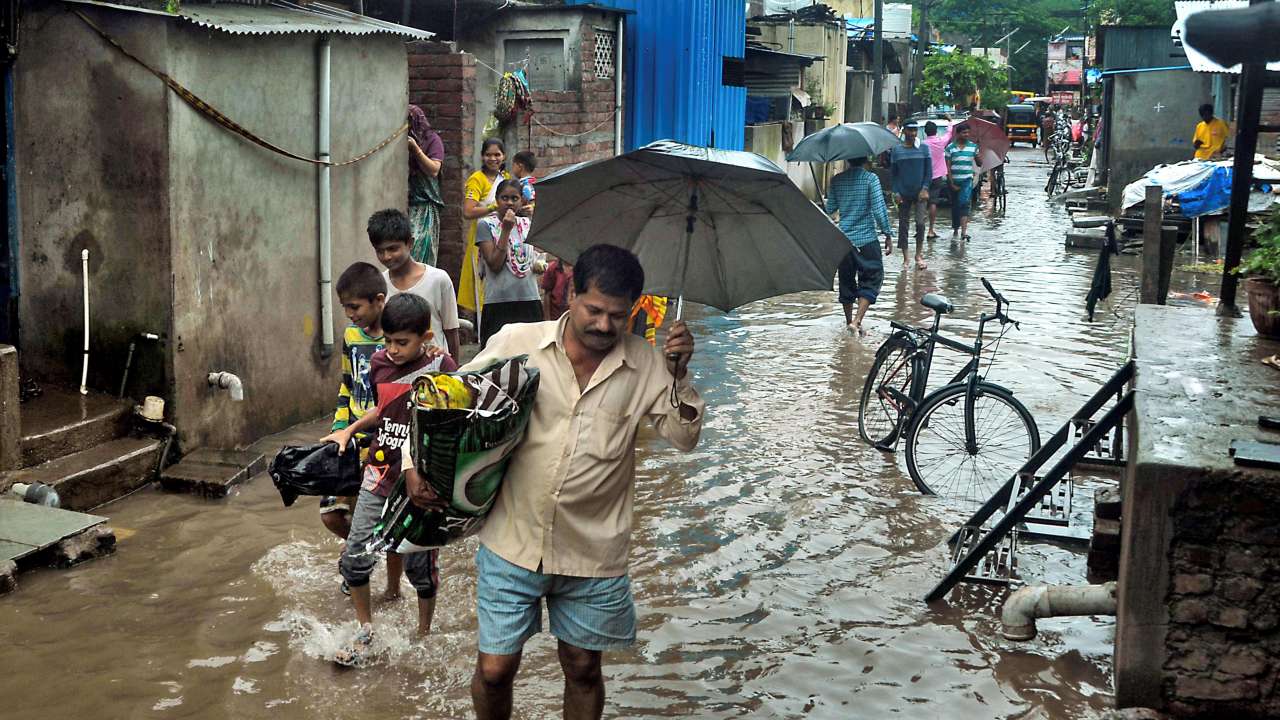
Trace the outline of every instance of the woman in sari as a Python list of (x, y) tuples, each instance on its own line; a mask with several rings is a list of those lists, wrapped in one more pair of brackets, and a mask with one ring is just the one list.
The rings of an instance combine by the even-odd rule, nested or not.
[(421, 108), (415, 105), (409, 105), (409, 184), (408, 213), (414, 241), (411, 250), (412, 259), (434, 266), (437, 260), (440, 223), (440, 213), (443, 208), (443, 200), (440, 188), (439, 177), (444, 157), (443, 143), (438, 133), (434, 131)]
[(476, 222), (497, 210), (495, 195), (498, 183), (510, 177), (503, 169), (505, 158), (505, 147), (501, 140), (494, 138), (484, 140), (481, 150), (482, 167), (469, 177), (465, 185), (463, 215), (470, 223), (458, 287), (458, 304), (477, 313), (477, 335), (481, 332), (484, 292), (479, 276), (479, 259), (475, 242), (476, 232)]

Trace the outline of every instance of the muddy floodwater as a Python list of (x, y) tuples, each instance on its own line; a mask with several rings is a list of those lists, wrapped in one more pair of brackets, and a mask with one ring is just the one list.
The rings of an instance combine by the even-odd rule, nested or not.
[[(922, 272), (902, 271), (900, 255), (889, 257), (883, 293), (870, 314), (871, 339), (849, 337), (833, 292), (803, 293), (756, 303), (729, 315), (693, 311), (692, 327), (700, 343), (693, 370), (710, 410), (700, 446), (683, 455), (643, 432), (638, 457), (632, 573), (639, 614), (639, 640), (631, 650), (606, 654), (607, 717), (930, 718), (1094, 718), (1112, 704), (1110, 671), (1114, 620), (1082, 618), (1041, 621), (1037, 639), (1013, 644), (998, 635), (1002, 589), (965, 585), (931, 608), (920, 601), (947, 569), (946, 540), (962, 517), (914, 489), (902, 460), (864, 446), (855, 431), (859, 391), (889, 318), (921, 323), (931, 315), (917, 300), (931, 290), (947, 295), (958, 308), (943, 324), (948, 335), (971, 339), (979, 313), (992, 307), (978, 278), (985, 276), (1014, 303), (1009, 313), (1023, 324), (1001, 343), (989, 378), (1015, 390), (1047, 436), (1125, 360), (1136, 281), (1134, 257), (1117, 259), (1113, 294), (1092, 324), (1084, 322), (1084, 303), (1097, 253), (1063, 249), (1066, 212), (1043, 199), (1044, 166), (1030, 150), (1013, 153), (1007, 216), (976, 215), (971, 242), (953, 246), (945, 219)], [(442, 583), (433, 636), (419, 643), (409, 641), (415, 611), (407, 581), (404, 600), (375, 607), (380, 659), (365, 670), (339, 670), (324, 659), (354, 632), (353, 616), (335, 571), (341, 543), (322, 528), (311, 497), (286, 510), (264, 475), (221, 502), (146, 490), (101, 508), (121, 538), (116, 555), (68, 570), (24, 573), (18, 592), (0, 600), (0, 694), (4, 718), (457, 718), (470, 716), (469, 682), (476, 648), (474, 541), (442, 551)], [(516, 690), (516, 718), (557, 717), (562, 690), (553, 637), (544, 632), (528, 643)], [(1021, 576), (1031, 582), (1084, 583), (1084, 552), (1042, 544), (1022, 545)], [(939, 383), (961, 365), (959, 356), (939, 350), (933, 381)], [(1211, 278), (1179, 277), (1178, 288), (1217, 290)], [(1084, 492), (1112, 479), (1084, 478)]]

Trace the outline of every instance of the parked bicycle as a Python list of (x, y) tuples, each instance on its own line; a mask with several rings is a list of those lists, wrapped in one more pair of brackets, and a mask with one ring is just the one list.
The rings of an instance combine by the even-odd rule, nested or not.
[(1051, 197), (1058, 195), (1074, 188), (1082, 188), (1086, 186), (1088, 172), (1082, 159), (1078, 157), (1073, 153), (1068, 153), (1057, 157), (1050, 171), (1045, 188), (1046, 193)]
[(989, 194), (992, 201), (992, 209), (996, 212), (1002, 213), (1006, 211), (1008, 191), (1005, 180), (1005, 176), (1004, 165), (1002, 164), (992, 169), (990, 173), (991, 176)]
[[(970, 346), (939, 334), (941, 318), (955, 309), (948, 299), (935, 293), (926, 294), (919, 302), (936, 313), (931, 328), (912, 327), (892, 321), (893, 333), (879, 349), (862, 391), (858, 419), (861, 439), (881, 450), (892, 452), (902, 438), (909, 475), (919, 491), (967, 503), (985, 503), (1040, 447), (1039, 430), (1029, 410), (1006, 388), (986, 380), (999, 345), (1009, 327), (1018, 328), (1019, 324), (1007, 316), (1008, 301), (983, 277), (982, 284), (996, 303), (995, 313), (980, 315), (977, 336)], [(948, 384), (926, 395), (935, 349), (939, 344), (972, 357)], [(984, 373), (980, 368), (985, 328), (990, 322), (1000, 322), (1001, 330)]]

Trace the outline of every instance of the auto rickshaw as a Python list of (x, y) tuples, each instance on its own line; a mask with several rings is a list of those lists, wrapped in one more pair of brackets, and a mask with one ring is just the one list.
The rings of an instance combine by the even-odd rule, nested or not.
[(1017, 142), (1026, 142), (1034, 147), (1038, 141), (1039, 125), (1034, 105), (1019, 103), (1006, 106), (1005, 111), (1004, 126), (1011, 145)]

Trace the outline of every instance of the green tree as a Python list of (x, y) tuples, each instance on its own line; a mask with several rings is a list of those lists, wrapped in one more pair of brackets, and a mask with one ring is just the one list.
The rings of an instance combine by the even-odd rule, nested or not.
[(985, 58), (965, 53), (956, 53), (930, 55), (925, 59), (924, 76), (919, 92), (928, 105), (951, 105), (957, 108), (967, 107), (977, 94), (981, 94), (984, 107), (1001, 108), (1008, 100), (1008, 74), (1004, 68), (996, 68)]
[(1171, 26), (1176, 19), (1175, 5), (1167, 0), (1094, 0), (1089, 7), (1089, 17), (1091, 26), (1095, 27), (1100, 24), (1117, 25), (1162, 25)]
[[(1046, 47), (1048, 39), (1061, 32), (1076, 33), (1083, 25), (1084, 19), (1080, 4), (1074, 0), (985, 0), (979, 3), (968, 0), (916, 0), (929, 3), (929, 23), (944, 33), (955, 33), (967, 38), (971, 47), (985, 47), (1008, 34), (1013, 33), (1003, 44), (1011, 52), (1009, 74), (1015, 89), (1040, 91), (1044, 88), (1047, 59)], [(1158, 5), (1161, 0), (1101, 0), (1113, 2), (1150, 2)]]

